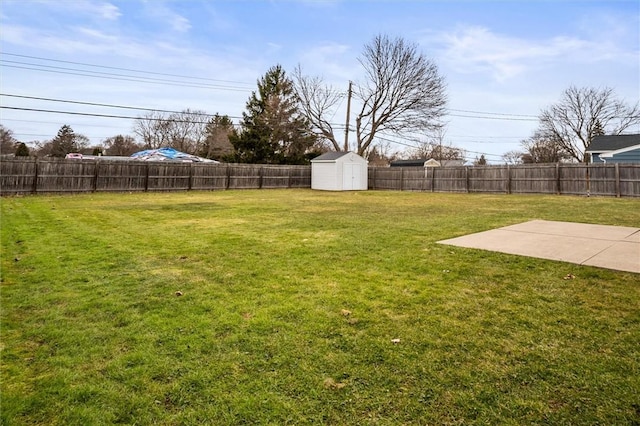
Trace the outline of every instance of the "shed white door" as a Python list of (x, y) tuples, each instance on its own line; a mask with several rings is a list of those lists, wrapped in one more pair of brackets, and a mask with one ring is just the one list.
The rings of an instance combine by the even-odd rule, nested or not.
[(360, 173), (361, 169), (359, 164), (348, 163), (344, 163), (343, 168), (343, 190), (352, 190), (360, 188)]

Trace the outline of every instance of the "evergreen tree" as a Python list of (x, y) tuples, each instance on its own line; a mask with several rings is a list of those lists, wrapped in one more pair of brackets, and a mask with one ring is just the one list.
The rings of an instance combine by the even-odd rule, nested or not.
[(211, 159), (220, 159), (227, 158), (233, 151), (233, 146), (230, 141), (230, 135), (234, 133), (235, 129), (232, 120), (226, 115), (221, 116), (216, 114), (208, 122), (205, 129), (205, 137), (202, 145), (198, 150), (198, 155)]
[(15, 152), (15, 156), (18, 157), (27, 157), (31, 154), (30, 153), (29, 149), (25, 143), (21, 142), (17, 144), (17, 147)]
[(241, 132), (230, 134), (229, 139), (235, 150), (231, 161), (250, 163), (300, 164), (308, 161), (304, 154), (314, 144), (316, 137), (311, 131), (309, 123), (298, 109), (298, 100), (295, 94), (292, 81), (286, 77), (285, 73), (281, 66), (277, 65), (271, 68), (258, 83), (258, 92), (253, 92), (247, 103), (241, 124)]
[(602, 125), (600, 121), (601, 120), (596, 120), (594, 125), (592, 133), (593, 133), (593, 136), (600, 136), (605, 135), (605, 133)]
[(75, 133), (69, 125), (63, 125), (54, 139), (50, 142), (51, 146), (51, 155), (54, 157), (64, 157), (69, 153), (81, 151), (87, 144), (89, 139), (84, 136)]
[(478, 158), (476, 157), (475, 165), (480, 166), (482, 166), (487, 165), (487, 161), (484, 155), (485, 154), (481, 154), (480, 158)]

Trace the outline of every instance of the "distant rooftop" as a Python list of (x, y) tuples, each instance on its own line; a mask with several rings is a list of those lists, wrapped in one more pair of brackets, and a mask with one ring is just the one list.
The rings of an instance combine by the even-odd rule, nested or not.
[(594, 137), (586, 151), (598, 153), (600, 152), (613, 151), (621, 149), (640, 144), (640, 134), (628, 134), (624, 135), (603, 135)]

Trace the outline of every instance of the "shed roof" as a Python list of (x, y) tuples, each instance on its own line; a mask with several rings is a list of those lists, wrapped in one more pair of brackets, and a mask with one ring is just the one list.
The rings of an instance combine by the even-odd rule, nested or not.
[(591, 143), (585, 152), (601, 153), (599, 152), (615, 151), (639, 144), (640, 144), (640, 134), (627, 134), (625, 135), (604, 135), (596, 136), (592, 139)]
[(327, 152), (311, 160), (312, 161), (331, 161), (336, 160), (350, 153), (351, 152)]

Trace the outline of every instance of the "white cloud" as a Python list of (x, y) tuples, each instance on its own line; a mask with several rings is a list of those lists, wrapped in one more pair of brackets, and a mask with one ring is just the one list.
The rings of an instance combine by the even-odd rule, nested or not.
[(473, 26), (459, 29), (453, 32), (427, 36), (426, 44), (439, 46), (439, 58), (452, 69), (460, 73), (488, 73), (495, 81), (502, 82), (517, 77), (521, 77), (526, 73), (550, 67), (558, 63), (588, 64), (600, 61), (629, 61), (635, 52), (626, 52), (613, 43), (606, 41), (592, 41), (577, 37), (559, 36), (543, 39), (532, 40), (497, 34), (484, 27)]
[(3, 42), (8, 45), (41, 49), (50, 52), (96, 54), (101, 55), (106, 53), (135, 58), (142, 58), (148, 56), (148, 45), (123, 38), (117, 35), (109, 34), (92, 28), (82, 27), (72, 27), (56, 33), (45, 30), (40, 30), (36, 28), (4, 24), (3, 29)]
[(564, 50), (563, 45), (568, 44), (575, 44), (575, 41), (560, 42), (547, 45), (495, 34), (483, 27), (469, 27), (450, 33), (441, 34), (438, 38), (443, 50), (441, 57), (453, 68), (458, 72), (465, 73), (487, 72), (496, 80), (501, 81), (515, 77), (528, 70), (537, 61), (554, 55), (559, 51)]
[(146, 10), (149, 16), (174, 31), (182, 33), (188, 32), (192, 27), (191, 23), (189, 19), (176, 12), (160, 1), (155, 1), (151, 2), (146, 2)]
[(190, 21), (186, 18), (182, 16), (175, 14), (174, 15), (170, 17), (170, 20), (171, 26), (175, 31), (182, 32), (187, 32), (191, 27)]
[(118, 7), (110, 3), (96, 3), (97, 10), (96, 10), (101, 17), (105, 19), (112, 20), (116, 20), (122, 15)]
[(329, 80), (337, 80), (341, 85), (351, 79), (355, 79), (354, 71), (360, 72), (361, 70), (355, 61), (355, 55), (352, 54), (352, 47), (346, 44), (332, 43), (325, 43), (310, 48), (301, 54), (299, 61), (304, 67), (305, 74), (321, 74)]
[(36, 0), (32, 2), (53, 10), (60, 10), (69, 13), (73, 13), (91, 16), (107, 20), (116, 20), (122, 15), (118, 7), (109, 2), (101, 1), (85, 0), (63, 1)]

